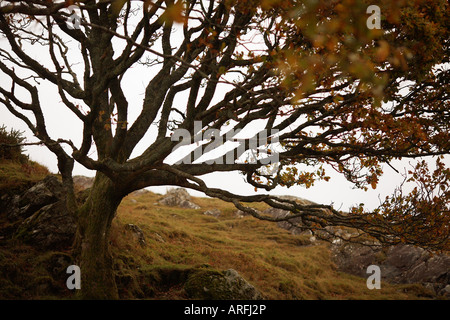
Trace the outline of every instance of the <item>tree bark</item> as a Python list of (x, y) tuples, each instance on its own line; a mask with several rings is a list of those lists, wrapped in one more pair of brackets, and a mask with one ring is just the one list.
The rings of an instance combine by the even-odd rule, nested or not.
[(74, 247), (74, 254), (81, 271), (81, 298), (86, 299), (118, 299), (118, 294), (113, 267), (113, 260), (109, 248), (109, 238), (111, 222), (121, 201), (122, 197), (118, 196), (114, 184), (108, 177), (101, 173), (97, 173), (88, 198), (78, 211), (78, 229)]

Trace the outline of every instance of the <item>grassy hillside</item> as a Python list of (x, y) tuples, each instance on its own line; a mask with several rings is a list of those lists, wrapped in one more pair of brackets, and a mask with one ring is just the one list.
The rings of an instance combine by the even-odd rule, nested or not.
[[(365, 279), (338, 272), (331, 260), (327, 244), (311, 244), (307, 236), (294, 236), (272, 223), (260, 221), (250, 217), (239, 218), (234, 215), (236, 210), (232, 205), (216, 199), (192, 198), (202, 209), (184, 209), (156, 204), (161, 195), (149, 193), (139, 195), (129, 195), (122, 203), (113, 222), (111, 234), (111, 246), (115, 261), (119, 291), (121, 299), (186, 299), (183, 287), (182, 272), (199, 266), (207, 266), (217, 270), (235, 269), (248, 281), (263, 293), (267, 299), (415, 299), (428, 296), (421, 286), (411, 285), (396, 286), (382, 283), (382, 290), (367, 290)], [(77, 297), (65, 287), (67, 265), (72, 265), (70, 251), (62, 252), (52, 251), (42, 252), (10, 236), (14, 228), (2, 217), (0, 221), (0, 299), (71, 299)], [(34, 169), (27, 171), (22, 165), (3, 161), (0, 165), (0, 191), (2, 195), (14, 189), (20, 189), (39, 180), (48, 173), (43, 167), (30, 163)], [(144, 234), (145, 245), (140, 244), (138, 237), (127, 225), (138, 225)], [(218, 218), (202, 214), (209, 209), (220, 209), (222, 213)]]
[(16, 161), (0, 158), (0, 196), (6, 193), (12, 194), (16, 194), (29, 188), (34, 184), (42, 179), (50, 173), (47, 168), (33, 161), (18, 162)]
[[(427, 294), (420, 286), (410, 285), (393, 286), (382, 282), (382, 290), (368, 290), (365, 279), (338, 272), (331, 259), (327, 244), (311, 245), (308, 238), (304, 236), (294, 236), (272, 223), (260, 221), (252, 217), (236, 218), (235, 209), (232, 205), (216, 199), (194, 198), (193, 202), (201, 206), (201, 210), (175, 208), (155, 204), (161, 195), (149, 193), (138, 196), (129, 196), (123, 201), (113, 225), (111, 241), (119, 272), (126, 273), (131, 277), (137, 276), (137, 272), (147, 272), (185, 268), (206, 264), (216, 269), (222, 270), (231, 268), (236, 270), (269, 299), (416, 299)], [(153, 298), (184, 299), (183, 290), (175, 285), (157, 293)], [(126, 227), (127, 223), (138, 225), (143, 231), (146, 241), (146, 246), (141, 246), (137, 238)], [(223, 213), (217, 218), (203, 214), (205, 210), (219, 208)]]

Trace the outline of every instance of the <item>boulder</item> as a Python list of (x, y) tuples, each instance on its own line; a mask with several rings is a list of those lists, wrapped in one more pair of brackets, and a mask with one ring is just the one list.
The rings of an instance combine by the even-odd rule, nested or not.
[(218, 270), (207, 264), (202, 264), (191, 268), (175, 267), (159, 267), (140, 270), (140, 276), (137, 281), (141, 284), (143, 284), (141, 288), (149, 297), (153, 297), (157, 292), (159, 296), (164, 296), (164, 292), (176, 292), (185, 299), (206, 300), (261, 300), (265, 298), (254, 286), (249, 283), (236, 271), (232, 269), (224, 270)]
[(74, 217), (70, 215), (66, 207), (65, 200), (65, 192), (62, 184), (56, 176), (50, 175), (19, 195), (15, 195), (9, 205), (6, 211), (7, 216), (14, 224), (14, 230), (7, 231), (11, 236), (21, 239), (25, 242), (44, 250), (47, 249), (62, 249), (71, 246), (76, 232), (76, 222)]
[(193, 209), (200, 209), (201, 207), (194, 203), (190, 201), (184, 200), (185, 201), (181, 201), (178, 205), (180, 208)]
[(300, 197), (289, 195), (285, 195), (283, 196), (276, 196), (281, 199), (286, 200), (294, 201), (301, 205), (306, 205), (317, 204), (311, 201)]
[(366, 277), (367, 275), (366, 271), (368, 266), (374, 264), (379, 265), (384, 256), (381, 254), (376, 255), (378, 251), (375, 251), (369, 247), (351, 243), (339, 242), (334, 242), (334, 245), (330, 248), (332, 248), (332, 256), (335, 263), (339, 271), (345, 272), (351, 274), (362, 277)]
[(30, 244), (44, 250), (49, 249), (64, 249), (69, 247), (72, 245), (77, 227), (76, 220), (67, 210), (64, 199), (57, 202), (44, 206), (23, 222), (17, 230), (16, 237), (21, 239)]
[(448, 299), (450, 299), (450, 285), (446, 285), (442, 290), (440, 290), (438, 294)]
[[(301, 228), (303, 224), (301, 218), (297, 217), (299, 218), (294, 218), (284, 221), (277, 222), (277, 225), (281, 228), (285, 229), (291, 232), (292, 234), (297, 235), (301, 234), (312, 235), (311, 231), (305, 228)], [(263, 213), (270, 215), (275, 218), (284, 218), (291, 214), (291, 211), (271, 207), (271, 208), (266, 209)], [(280, 199), (294, 201), (301, 205), (310, 205), (315, 203), (308, 200), (294, 196), (279, 196)]]
[[(258, 213), (271, 215), (276, 218), (283, 218), (290, 214), (290, 211), (270, 207), (262, 212), (258, 211)], [(281, 199), (294, 201), (302, 205), (314, 204), (315, 203), (299, 197), (293, 196), (276, 196)], [(291, 223), (287, 222), (281, 222), (277, 225), (280, 227), (291, 231), (294, 233), (296, 232)], [(235, 211), (235, 217), (242, 218), (251, 214), (240, 210)], [(300, 222), (300, 219), (292, 219), (291, 221), (294, 223)]]
[(162, 205), (174, 207), (175, 206), (183, 208), (192, 209), (200, 209), (200, 206), (199, 206), (191, 201), (191, 197), (187, 191), (183, 188), (175, 188), (177, 189), (172, 189), (168, 191), (164, 197), (157, 202)]
[(64, 193), (62, 184), (56, 176), (49, 175), (26, 191), (21, 195), (16, 195), (12, 200), (9, 207), (6, 212), (7, 217), (11, 220), (19, 220), (27, 218), (43, 207), (57, 201), (63, 197)]
[(400, 245), (389, 248), (386, 259), (382, 265), (389, 266), (397, 270), (391, 275), (386, 275), (395, 283), (423, 283), (425, 282), (446, 284), (443, 286), (450, 284), (450, 256), (445, 254), (431, 254), (423, 249), (408, 245)]
[(219, 271), (211, 269), (201, 269), (191, 272), (184, 286), (184, 288), (189, 298), (194, 299), (217, 300), (259, 300), (264, 299), (262, 295), (255, 287), (250, 284), (235, 271), (236, 270), (231, 269), (224, 271)]
[[(328, 226), (323, 230), (314, 231), (314, 236), (311, 231), (303, 222), (301, 217), (297, 217), (282, 221), (277, 222), (277, 226), (287, 230), (294, 235), (303, 235), (310, 236), (310, 242), (315, 243), (317, 239), (326, 240), (335, 243), (340, 243), (343, 239), (347, 240), (360, 234), (357, 231), (346, 228)], [(285, 218), (292, 214), (290, 211), (271, 207), (261, 212), (264, 214), (269, 215), (275, 218)], [(317, 203), (294, 196), (280, 196), (277, 198), (294, 201), (301, 205), (312, 205)], [(320, 209), (325, 213), (330, 212), (326, 209)]]
[[(312, 234), (310, 230), (305, 229), (301, 228), (302, 223), (301, 218), (295, 218), (284, 221), (277, 222), (277, 226), (281, 228), (285, 229), (292, 233), (293, 235), (306, 234), (310, 235)], [(284, 210), (275, 208), (269, 208), (263, 211), (263, 213), (268, 214), (275, 218), (284, 218), (291, 214), (291, 212), (289, 211)]]

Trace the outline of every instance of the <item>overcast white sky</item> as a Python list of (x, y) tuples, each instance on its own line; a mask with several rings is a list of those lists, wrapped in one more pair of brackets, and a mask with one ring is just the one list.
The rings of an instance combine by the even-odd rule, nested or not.
[[(346, 181), (344, 177), (336, 173), (332, 169), (328, 169), (327, 173), (332, 179), (328, 182), (318, 182), (309, 189), (298, 187), (285, 188), (279, 187), (272, 191), (271, 194), (282, 195), (293, 195), (323, 204), (334, 204), (335, 208), (345, 210), (354, 205), (364, 203), (368, 209), (372, 209), (380, 205), (380, 200), (393, 192), (395, 188), (403, 181), (403, 177), (386, 165), (384, 176), (380, 180), (379, 187), (375, 190), (370, 189), (366, 192), (362, 190), (352, 188), (352, 184)], [(81, 140), (82, 127), (80, 120), (64, 107), (54, 86), (43, 83), (40, 87), (39, 92), (41, 102), (47, 122), (47, 128), (53, 139), (61, 138), (70, 139), (79, 147)], [(123, 78), (122, 82), (127, 90), (130, 108), (130, 123), (134, 120), (140, 111), (146, 84), (149, 80), (148, 73), (133, 72)], [(207, 185), (213, 187), (219, 187), (235, 193), (250, 195), (255, 194), (254, 188), (246, 183), (243, 177), (236, 173), (215, 173), (203, 177)], [(53, 172), (57, 173), (56, 157), (44, 147), (33, 146), (25, 148), (31, 159), (45, 165)], [(4, 106), (0, 104), (0, 125), (4, 124), (8, 127), (25, 131), (25, 135), (30, 142), (36, 141), (31, 132), (25, 124), (11, 114)], [(95, 172), (86, 169), (77, 163), (74, 170), (74, 175), (94, 176)], [(141, 145), (138, 145), (136, 152), (142, 151), (151, 139), (152, 129), (143, 140)], [(408, 166), (408, 161), (398, 161), (391, 164), (401, 172), (405, 172), (403, 167)], [(31, 52), (37, 58), (49, 54), (40, 54), (40, 46), (34, 46)], [(160, 193), (165, 193), (168, 187), (152, 187), (148, 190)], [(0, 85), (10, 86), (9, 81), (0, 74)], [(0, 40), (0, 48), (8, 48), (5, 38)], [(197, 192), (190, 192), (195, 196), (204, 196)], [(446, 160), (450, 164), (448, 156)]]
[[(353, 189), (351, 184), (341, 175), (336, 173), (331, 169), (327, 170), (327, 174), (331, 176), (330, 182), (319, 181), (312, 188), (294, 187), (288, 188), (278, 187), (269, 193), (276, 195), (293, 195), (323, 204), (329, 204), (334, 203), (335, 208), (346, 210), (353, 205), (364, 203), (368, 209), (377, 207), (382, 199), (393, 192), (395, 188), (403, 181), (403, 177), (387, 166), (384, 175), (380, 180), (379, 187), (375, 190), (370, 189), (366, 192), (358, 189)], [(74, 142), (80, 139), (81, 127), (72, 116), (63, 109), (59, 109), (54, 112), (49, 112), (48, 125), (53, 137), (71, 138)], [(249, 195), (256, 194), (253, 187), (246, 183), (241, 175), (234, 173), (216, 173), (203, 176), (207, 186), (223, 188), (231, 192)], [(58, 171), (55, 155), (42, 146), (31, 146), (24, 148), (31, 159), (45, 165), (54, 173)], [(20, 120), (11, 115), (4, 106), (0, 106), (0, 125), (4, 124), (9, 128), (24, 130), (29, 141), (36, 141), (31, 132)], [(76, 163), (73, 175), (95, 176), (95, 172), (87, 169)], [(407, 161), (398, 161), (392, 163), (401, 173)], [(165, 193), (168, 187), (150, 187), (149, 190), (159, 193)], [(192, 190), (191, 194), (197, 196), (205, 196), (198, 192)], [(46, 96), (45, 92), (41, 92), (42, 96)], [(50, 104), (48, 108), (55, 109)], [(263, 191), (258, 192), (268, 193)]]

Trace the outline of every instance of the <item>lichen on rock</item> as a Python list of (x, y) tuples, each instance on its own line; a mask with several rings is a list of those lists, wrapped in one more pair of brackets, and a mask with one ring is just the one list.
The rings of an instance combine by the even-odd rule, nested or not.
[(218, 300), (259, 300), (264, 299), (262, 295), (255, 287), (250, 284), (235, 271), (236, 270), (231, 269), (224, 271), (220, 271), (212, 269), (198, 269), (190, 274), (186, 282), (184, 287), (189, 297), (195, 299)]

